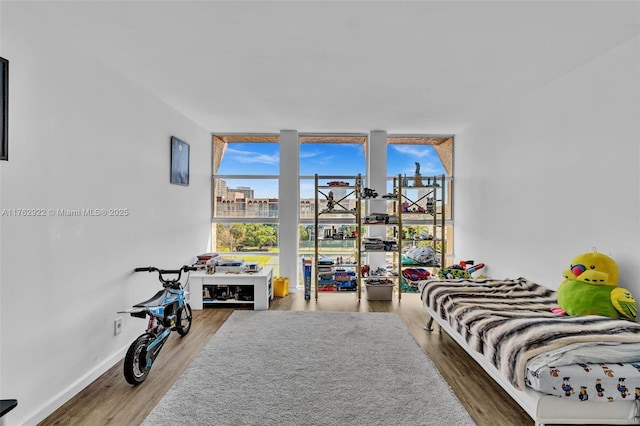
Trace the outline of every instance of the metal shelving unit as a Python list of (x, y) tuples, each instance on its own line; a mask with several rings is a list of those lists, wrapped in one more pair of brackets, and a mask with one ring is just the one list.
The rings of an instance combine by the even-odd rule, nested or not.
[[(394, 191), (399, 196), (396, 204), (398, 220), (398, 242), (400, 253), (400, 259), (398, 263), (399, 289), (399, 299), (402, 294), (402, 270), (411, 267), (422, 268), (428, 268), (433, 271), (445, 266), (445, 227), (446, 223), (444, 198), (445, 190), (445, 175), (425, 177), (406, 177), (399, 174), (394, 180)], [(412, 247), (431, 247), (436, 257), (426, 262), (417, 262), (409, 264), (403, 262), (403, 255), (407, 250), (409, 242)], [(409, 228), (412, 226), (426, 226), (428, 230), (427, 235), (410, 235)]]
[[(361, 249), (360, 225), (361, 219), (361, 199), (362, 179), (360, 174), (353, 176), (320, 176), (316, 174), (315, 179), (314, 249), (314, 265), (315, 299), (318, 299), (319, 287), (323, 285), (323, 290), (339, 291), (343, 290), (351, 290), (351, 282), (355, 280), (355, 290), (359, 301), (361, 297), (361, 285), (360, 281), (361, 263), (360, 255)], [(347, 275), (337, 279), (335, 270), (344, 270)], [(344, 226), (351, 226), (355, 229), (349, 233), (345, 233)], [(350, 271), (354, 273), (352, 281)], [(334, 278), (321, 278), (330, 276)], [(327, 263), (330, 258), (332, 263)], [(348, 285), (343, 286), (346, 281)]]
[[(387, 194), (380, 197), (386, 201), (386, 206), (383, 212), (368, 211), (364, 217), (361, 226), (364, 231), (366, 241), (362, 243), (362, 255), (368, 257), (371, 263), (370, 254), (374, 255), (380, 253), (387, 255), (391, 255), (391, 262), (392, 270), (385, 268), (381, 271), (373, 269), (369, 271), (368, 277), (364, 277), (364, 272), (362, 279), (367, 285), (367, 292), (375, 288), (380, 298), (375, 298), (372, 300), (390, 300), (391, 294), (387, 295), (385, 288), (391, 287), (400, 289), (400, 277), (398, 274), (401, 256), (401, 244), (399, 238), (399, 231), (400, 227), (399, 220), (397, 213), (398, 199), (397, 194), (394, 198)], [(385, 228), (384, 237), (377, 235), (371, 239), (371, 234), (380, 234), (380, 232), (371, 232), (377, 228)], [(389, 213), (389, 205), (391, 205), (391, 213)]]

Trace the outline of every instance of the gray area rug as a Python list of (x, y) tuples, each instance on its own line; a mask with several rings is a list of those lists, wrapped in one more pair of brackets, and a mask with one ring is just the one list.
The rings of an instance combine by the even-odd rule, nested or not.
[(384, 425), (471, 425), (475, 424), (414, 338), (397, 314), (387, 313), (296, 312), (286, 311), (235, 311), (144, 421), (143, 425)]

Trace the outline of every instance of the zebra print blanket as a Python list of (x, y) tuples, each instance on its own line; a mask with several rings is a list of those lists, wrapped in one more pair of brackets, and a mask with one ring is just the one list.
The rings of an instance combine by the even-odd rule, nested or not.
[[(423, 303), (449, 324), (462, 336), (470, 347), (485, 356), (508, 380), (517, 389), (525, 389), (526, 362), (532, 358), (545, 352), (554, 351), (575, 343), (590, 343), (596, 345), (603, 342), (640, 343), (640, 323), (597, 316), (558, 316), (550, 311), (551, 307), (557, 306), (556, 292), (522, 278), (511, 280), (471, 280), (425, 281), (421, 283)], [(589, 362), (588, 357), (580, 362)], [(620, 362), (613, 359), (608, 362)]]

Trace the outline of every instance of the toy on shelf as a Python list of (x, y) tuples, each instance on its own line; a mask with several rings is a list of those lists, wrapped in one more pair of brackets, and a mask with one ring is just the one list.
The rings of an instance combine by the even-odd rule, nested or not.
[(335, 287), (337, 291), (353, 291), (357, 290), (357, 277), (355, 271), (343, 268), (335, 269), (334, 277), (335, 283)]
[(610, 257), (594, 250), (577, 256), (573, 259), (569, 268), (564, 271), (564, 280), (557, 289), (559, 309), (553, 309), (555, 313), (561, 314), (565, 313), (572, 316), (589, 315), (594, 315), (635, 320), (637, 313), (637, 302), (630, 291), (618, 286), (619, 271), (617, 263)]
[(435, 238), (426, 231), (421, 231), (418, 233), (413, 227), (409, 227), (405, 230), (403, 230), (403, 239), (415, 241), (429, 241), (434, 240), (438, 241), (440, 238)]
[(436, 252), (434, 248), (430, 246), (424, 246), (422, 247), (413, 247), (409, 249), (409, 250), (402, 254), (402, 265), (406, 265), (409, 266), (413, 265), (420, 266), (430, 266), (437, 267), (441, 266), (436, 255)]
[(334, 196), (332, 191), (329, 191), (326, 198), (327, 198), (327, 206), (326, 211), (329, 212), (333, 211), (333, 210), (335, 206)]
[(361, 192), (361, 196), (363, 199), (376, 198), (379, 196), (378, 192), (370, 188), (363, 188)]
[(402, 212), (407, 213), (424, 213), (426, 212), (424, 208), (418, 205), (414, 202), (408, 203), (410, 202), (404, 201), (406, 202), (402, 202), (401, 206), (402, 208)]
[(431, 215), (435, 214), (436, 210), (435, 209), (435, 199), (432, 197), (428, 197), (426, 201), (426, 213)]
[(413, 281), (417, 281), (430, 279), (431, 275), (430, 271), (423, 268), (408, 268), (402, 270), (402, 276), (407, 279)]
[(391, 193), (388, 193), (382, 196), (383, 199), (387, 199), (391, 200), (398, 199), (398, 194), (395, 192)]
[(368, 277), (370, 273), (370, 265), (366, 264), (361, 266), (361, 276), (364, 277)]
[(414, 183), (414, 187), (422, 187), (423, 185), (422, 181), (422, 177), (420, 173), (420, 164), (419, 162), (415, 162), (416, 167), (415, 172)]
[(440, 185), (437, 181), (435, 177), (434, 176), (433, 183), (431, 182), (431, 178), (427, 178), (427, 186), (430, 187), (439, 187)]

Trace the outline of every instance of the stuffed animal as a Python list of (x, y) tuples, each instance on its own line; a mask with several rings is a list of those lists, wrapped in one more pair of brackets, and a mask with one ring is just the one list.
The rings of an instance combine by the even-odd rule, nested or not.
[(575, 316), (584, 315), (597, 315), (615, 318), (621, 318), (635, 320), (637, 312), (637, 303), (630, 291), (617, 286), (618, 282), (618, 267), (615, 261), (607, 255), (595, 251), (581, 254), (573, 259), (570, 268), (564, 271), (565, 280), (560, 285), (557, 292), (559, 306), (569, 315)]

